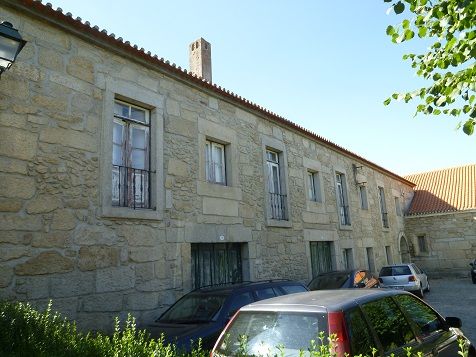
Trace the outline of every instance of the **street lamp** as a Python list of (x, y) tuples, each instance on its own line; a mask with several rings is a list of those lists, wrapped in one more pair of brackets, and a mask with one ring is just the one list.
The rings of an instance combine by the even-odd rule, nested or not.
[(8, 22), (4, 21), (0, 25), (0, 76), (5, 70), (9, 69), (15, 60), (17, 56), (24, 46), (27, 41), (23, 40), (17, 29), (14, 29), (12, 24)]

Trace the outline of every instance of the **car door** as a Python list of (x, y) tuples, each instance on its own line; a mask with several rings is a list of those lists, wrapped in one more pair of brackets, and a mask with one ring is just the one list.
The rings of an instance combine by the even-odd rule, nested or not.
[(362, 310), (377, 338), (384, 356), (408, 356), (405, 349), (410, 347), (415, 355), (418, 351), (418, 342), (411, 326), (402, 311), (397, 304), (391, 297), (387, 296), (362, 304)]
[(426, 274), (417, 266), (414, 264), (412, 264), (412, 267), (421, 283), (421, 285), (425, 290), (427, 287), (428, 283)]
[(415, 331), (420, 344), (420, 350), (426, 355), (443, 357), (458, 356), (458, 345), (457, 336), (446, 324), (441, 316), (429, 306), (420, 300), (409, 294), (395, 296), (395, 299), (409, 319)]

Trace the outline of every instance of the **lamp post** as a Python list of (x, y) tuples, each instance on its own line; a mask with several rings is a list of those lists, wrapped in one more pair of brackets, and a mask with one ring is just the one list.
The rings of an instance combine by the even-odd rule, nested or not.
[(8, 22), (4, 21), (0, 25), (0, 76), (5, 70), (9, 69), (26, 43), (27, 41), (23, 40), (17, 29), (14, 29), (12, 24)]

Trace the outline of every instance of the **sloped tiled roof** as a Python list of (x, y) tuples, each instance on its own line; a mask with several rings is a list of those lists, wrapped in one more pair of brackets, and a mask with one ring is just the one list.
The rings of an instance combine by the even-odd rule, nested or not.
[(408, 215), (415, 215), (450, 212), (476, 209), (476, 164), (416, 174), (405, 176), (406, 179), (416, 184), (415, 193)]
[(79, 17), (74, 18), (71, 13), (64, 13), (61, 8), (54, 9), (50, 3), (43, 4), (41, 0), (0, 0), (1, 4), (18, 10), (25, 14), (39, 18), (63, 29), (81, 38), (85, 39), (90, 43), (131, 58), (146, 66), (159, 69), (178, 79), (212, 92), (228, 100), (255, 112), (271, 121), (301, 133), (324, 146), (361, 162), (384, 174), (389, 176), (403, 183), (413, 187), (413, 183), (400, 176), (360, 156), (297, 124), (214, 83), (211, 83), (187, 70), (153, 54), (151, 52), (130, 43), (104, 29), (101, 30), (98, 26), (92, 26), (88, 21), (84, 21)]

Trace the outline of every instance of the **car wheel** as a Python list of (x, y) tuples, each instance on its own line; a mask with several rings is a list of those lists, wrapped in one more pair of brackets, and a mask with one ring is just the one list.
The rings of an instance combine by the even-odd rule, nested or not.
[(423, 287), (422, 289), (421, 283), (419, 289), (416, 293), (417, 296), (422, 299), (424, 298)]

